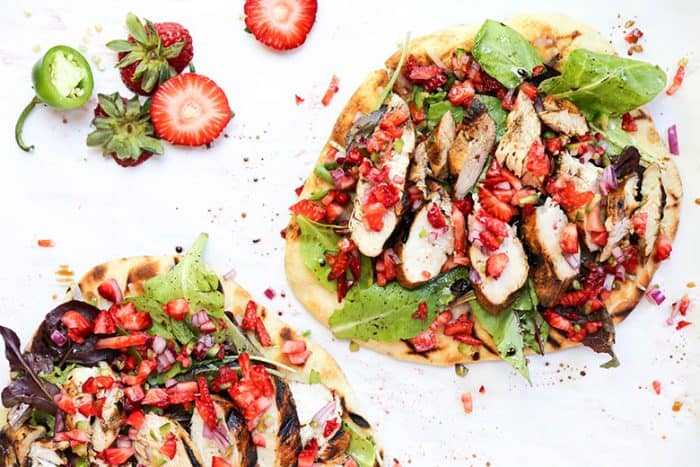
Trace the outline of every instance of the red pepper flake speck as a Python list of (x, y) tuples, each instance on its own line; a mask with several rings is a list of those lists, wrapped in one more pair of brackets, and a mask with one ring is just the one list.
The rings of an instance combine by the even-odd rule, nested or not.
[(634, 28), (634, 29), (629, 32), (629, 33), (625, 35), (625, 41), (630, 44), (636, 44), (639, 40), (639, 39), (643, 37), (644, 33), (638, 28)]
[(339, 85), (339, 80), (337, 76), (333, 75), (331, 81), (327, 90), (322, 99), (322, 103), (325, 107), (329, 105), (334, 95), (338, 92), (339, 88), (338, 83)]
[(685, 320), (681, 320), (677, 323), (676, 328), (676, 330), (680, 330), (687, 326), (691, 325), (693, 323)]
[(472, 397), (471, 393), (463, 393), (461, 396), (461, 400), (463, 407), (465, 413), (472, 413), (473, 409)]
[(305, 99), (295, 94), (295, 99), (296, 105), (298, 105), (302, 104), (305, 100)]
[(683, 405), (683, 403), (679, 401), (675, 401), (672, 406), (672, 410), (675, 412), (679, 412)]
[(39, 239), (38, 241), (37, 239), (37, 244), (39, 247), (48, 248), (54, 247), (55, 245), (54, 241), (50, 239)]
[(484, 394), (486, 391), (484, 386), (482, 384), (479, 389), (479, 393), (482, 394)]
[(654, 391), (657, 395), (659, 395), (661, 391), (661, 382), (657, 380), (653, 380), (655, 381), (652, 381), (652, 387)]
[(273, 300), (276, 295), (275, 291), (271, 288), (267, 288), (264, 292), (264, 294), (268, 299)]
[(296, 195), (299, 196), (303, 190), (304, 186), (303, 184), (294, 189)]

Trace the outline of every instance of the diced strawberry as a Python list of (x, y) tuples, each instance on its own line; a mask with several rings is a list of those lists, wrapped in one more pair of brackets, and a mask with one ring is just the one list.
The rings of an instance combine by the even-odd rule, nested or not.
[(553, 138), (548, 138), (544, 140), (545, 147), (548, 152), (553, 155), (557, 155), (561, 150), (563, 146), (562, 140), (558, 136)]
[(265, 45), (277, 50), (287, 50), (295, 48), (303, 44), (315, 21), (317, 9), (317, 0), (246, 0), (244, 7), (246, 26), (256, 39)]
[(654, 256), (654, 261), (659, 262), (667, 259), (670, 255), (672, 251), (672, 246), (671, 241), (668, 236), (662, 233), (658, 237), (656, 242), (656, 246)]
[(636, 122), (629, 112), (626, 113), (622, 115), (622, 119), (621, 126), (624, 131), (629, 132), (633, 132), (637, 131), (637, 124)]
[(608, 232), (604, 231), (602, 232), (591, 232), (590, 234), (592, 242), (597, 245), (603, 247), (607, 244), (608, 236), (609, 236)]
[(473, 409), (473, 404), (472, 397), (471, 393), (463, 393), (460, 398), (463, 406), (463, 409), (465, 413), (472, 413)]
[(169, 301), (166, 305), (162, 306), (165, 313), (177, 321), (181, 321), (186, 317), (189, 312), (189, 304), (186, 298), (179, 298)]
[(507, 224), (504, 222), (495, 218), (489, 216), (483, 211), (479, 211), (476, 216), (478, 221), (482, 223), (489, 232), (493, 233), (496, 237), (504, 238), (508, 236), (508, 231)]
[(218, 392), (223, 390), (227, 390), (232, 384), (238, 381), (238, 376), (236, 371), (229, 366), (225, 365), (219, 368), (218, 374), (212, 382), (211, 387), (212, 391)]
[(69, 310), (61, 317), (61, 321), (68, 331), (68, 338), (74, 342), (81, 344), (85, 341), (85, 337), (89, 336), (93, 331), (93, 323), (76, 311), (72, 310)]
[(569, 254), (573, 254), (577, 253), (579, 248), (578, 241), (578, 231), (576, 225), (572, 223), (568, 223), (562, 230), (560, 240), (560, 245), (564, 253)]
[(452, 208), (452, 219), (454, 235), (454, 249), (455, 255), (466, 255), (467, 247), (467, 243), (466, 222), (465, 217), (461, 211), (453, 203)]
[[(92, 402), (87, 402), (77, 407), (79, 413), (86, 417), (99, 416), (101, 415), (101, 409), (95, 401), (90, 401)], [(101, 400), (104, 401), (104, 399)]]
[(554, 200), (557, 201), (566, 212), (570, 212), (574, 210), (582, 207), (589, 203), (594, 197), (593, 191), (577, 192), (573, 181), (559, 177), (559, 178), (549, 180), (546, 187), (547, 192), (551, 195)]
[(101, 452), (99, 456), (104, 460), (104, 462), (111, 466), (119, 466), (126, 463), (135, 453), (134, 448), (129, 447), (127, 448), (108, 448)]
[(124, 349), (130, 347), (137, 347), (145, 344), (148, 340), (148, 335), (140, 333), (136, 333), (130, 335), (113, 337), (100, 339), (96, 344), (95, 348), (98, 350), (103, 349), (116, 349), (114, 350)]
[(95, 319), (94, 324), (94, 334), (110, 335), (116, 333), (116, 326), (112, 317), (110, 313), (106, 310), (101, 310)]
[(129, 414), (125, 421), (125, 424), (130, 426), (138, 430), (142, 427), (145, 422), (145, 416), (143, 410), (139, 409), (136, 409)]
[(679, 320), (676, 326), (676, 330), (680, 330), (692, 324), (693, 323), (685, 320)]
[(175, 456), (177, 448), (177, 441), (175, 436), (172, 432), (167, 434), (163, 443), (163, 444), (159, 450), (163, 455), (172, 460)]
[(530, 148), (526, 157), (526, 168), (528, 172), (536, 177), (543, 177), (549, 174), (551, 167), (550, 161), (544, 150), (544, 146), (539, 138), (537, 138)]
[(634, 275), (637, 273), (638, 261), (638, 249), (636, 245), (631, 245), (624, 251), (625, 257), (625, 261), (622, 263), (627, 273)]
[(154, 129), (161, 138), (172, 143), (189, 146), (199, 146), (211, 143), (218, 137), (229, 122), (232, 114), (226, 95), (220, 87), (213, 81), (205, 76), (194, 73), (184, 73), (170, 79), (158, 87), (151, 100), (150, 113)]
[(197, 380), (200, 394), (199, 398), (195, 400), (195, 406), (197, 411), (210, 430), (215, 430), (218, 424), (218, 419), (213, 401), (210, 394), (206, 379), (200, 376)]
[(471, 335), (473, 329), (474, 323), (470, 321), (466, 314), (463, 313), (456, 319), (445, 324), (444, 331), (443, 331), (446, 336)]
[(387, 130), (391, 128), (395, 128), (401, 125), (407, 121), (409, 117), (409, 114), (403, 110), (399, 109), (393, 111), (385, 113), (381, 120), (380, 125), (380, 129)]
[(685, 74), (685, 71), (687, 63), (687, 59), (682, 59), (679, 63), (679, 65), (674, 76), (671, 86), (666, 90), (666, 94), (670, 96), (674, 94), (681, 86), (683, 82)]
[(134, 303), (130, 302), (120, 304), (114, 304), (109, 310), (116, 324), (121, 328), (128, 331), (141, 331), (150, 328), (152, 324), (152, 320), (149, 313), (145, 312), (140, 312), (136, 310)]
[(305, 100), (305, 99), (295, 94), (295, 102), (297, 105), (301, 105)]
[(424, 86), (427, 91), (430, 92), (444, 85), (447, 81), (447, 77), (443, 69), (436, 65), (432, 65), (424, 66), (418, 65), (415, 56), (409, 55), (404, 66), (403, 71), (404, 76), (411, 82)]
[(337, 76), (333, 75), (330, 82), (328, 87), (321, 101), (323, 106), (328, 106), (330, 103), (334, 95), (338, 92), (339, 88), (338, 83), (339, 85), (339, 80)]
[(85, 382), (82, 387), (82, 392), (89, 394), (96, 394), (100, 390), (106, 390), (111, 388), (114, 383), (114, 379), (110, 376), (104, 376), (100, 375), (95, 377), (89, 377)]
[(324, 219), (326, 212), (324, 207), (319, 204), (306, 199), (304, 199), (299, 201), (293, 205), (289, 209), (293, 214), (302, 216), (307, 218), (313, 221), (318, 222)]
[(282, 353), (286, 354), (291, 363), (297, 365), (304, 365), (311, 354), (307, 349), (305, 341), (292, 339), (285, 341), (281, 348)]
[(123, 295), (120, 287), (118, 283), (115, 279), (110, 278), (102, 282), (98, 287), (98, 292), (101, 297), (114, 303), (118, 303), (122, 301)]
[(414, 104), (412, 100), (408, 104), (411, 117), (412, 121), (416, 124), (420, 123), (425, 120), (425, 111), (423, 108), (417, 109)]
[(384, 215), (387, 211), (387, 209), (382, 203), (376, 202), (374, 203), (365, 205), (364, 208), (363, 222), (369, 230), (378, 232), (382, 230), (384, 223), (383, 219)]
[(451, 103), (457, 106), (468, 106), (472, 101), (476, 92), (470, 80), (466, 80), (462, 82), (457, 81), (453, 84), (448, 93), (448, 98)]
[(471, 197), (467, 197), (461, 200), (457, 200), (453, 201), (453, 206), (456, 207), (466, 218), (470, 214), (473, 208), (473, 201)]
[(529, 189), (523, 188), (515, 192), (512, 197), (510, 203), (512, 206), (521, 207), (532, 205), (539, 200), (539, 195), (537, 191), (533, 189)]
[(418, 304), (417, 311), (415, 311), (412, 315), (412, 319), (426, 321), (428, 316), (428, 307), (427, 302), (423, 301)]
[(324, 426), (324, 429), (323, 434), (324, 438), (329, 438), (339, 429), (340, 425), (340, 423), (337, 418), (333, 418), (328, 420), (327, 420)]
[(590, 208), (590, 212), (587, 214), (586, 219), (585, 227), (587, 231), (592, 232), (605, 232), (606, 230), (601, 218), (601, 211), (600, 204), (596, 204)]
[(212, 459), (212, 466), (210, 467), (232, 467), (232, 465), (224, 459), (222, 458), (217, 456), (213, 456)]
[(652, 381), (652, 385), (654, 392), (658, 395), (660, 394), (661, 390), (661, 382), (657, 380), (653, 380), (655, 381)]
[(189, 381), (187, 382), (180, 382), (171, 387), (166, 389), (168, 395), (168, 399), (171, 405), (181, 404), (194, 401), (196, 393), (198, 392), (198, 384), (194, 381)]
[(632, 222), (634, 229), (635, 233), (640, 236), (645, 236), (648, 215), (647, 213), (637, 212), (632, 217)]
[(368, 200), (368, 204), (375, 201), (379, 202), (387, 208), (395, 206), (401, 199), (399, 190), (395, 185), (387, 183), (380, 183), (374, 187), (370, 193)]
[(517, 212), (514, 207), (510, 206), (509, 204), (498, 199), (492, 192), (482, 186), (479, 190), (479, 199), (482, 206), (486, 212), (497, 219), (508, 223)]
[[(384, 273), (385, 277), (388, 281), (396, 279), (396, 267), (394, 261), (391, 256), (388, 249), (384, 251), (383, 255)], [(355, 279), (359, 279), (359, 272), (355, 278)], [(358, 263), (359, 266), (359, 260)]]
[(436, 229), (444, 229), (447, 225), (445, 217), (436, 202), (431, 204), (428, 209), (427, 214), (427, 219), (431, 226)]
[(415, 351), (420, 353), (429, 351), (435, 348), (437, 344), (437, 339), (435, 334), (432, 329), (428, 328), (409, 340)]
[(134, 403), (139, 402), (144, 399), (145, 395), (144, 388), (140, 385), (133, 386), (129, 386), (124, 389), (124, 393), (126, 397), (130, 402)]
[(72, 397), (62, 388), (59, 394), (54, 397), (54, 401), (59, 409), (68, 414), (73, 415), (77, 412)]
[(565, 293), (559, 301), (559, 304), (566, 307), (577, 307), (583, 305), (589, 299), (591, 295), (590, 291), (586, 290), (576, 290)]
[(147, 389), (144, 399), (140, 402), (144, 405), (147, 405), (164, 408), (170, 405), (167, 390), (163, 388), (152, 388)]
[(503, 242), (503, 238), (496, 237), (493, 233), (488, 230), (484, 230), (479, 233), (479, 238), (484, 248), (490, 251), (494, 251), (498, 249)]
[(67, 431), (59, 432), (54, 435), (54, 440), (59, 442), (64, 441), (71, 441), (72, 445), (74, 441), (77, 444), (84, 444), (90, 441), (90, 437), (85, 431), (77, 429)]
[(528, 82), (524, 82), (520, 85), (519, 89), (521, 93), (522, 92), (528, 96), (531, 100), (533, 100), (537, 97), (538, 93), (538, 88), (535, 84)]
[(312, 467), (319, 451), (319, 447), (316, 438), (312, 438), (306, 445), (300, 453), (298, 457), (298, 467)]
[(487, 259), (486, 266), (486, 274), (488, 277), (497, 278), (499, 277), (507, 266), (509, 262), (509, 256), (505, 253), (498, 253), (491, 256)]
[(549, 325), (556, 329), (569, 333), (574, 332), (574, 328), (571, 322), (559, 314), (555, 312), (551, 309), (547, 309), (543, 312), (543, 316)]
[(639, 40), (645, 34), (638, 28), (634, 28), (628, 33), (624, 36), (625, 41), (630, 44), (636, 44)]

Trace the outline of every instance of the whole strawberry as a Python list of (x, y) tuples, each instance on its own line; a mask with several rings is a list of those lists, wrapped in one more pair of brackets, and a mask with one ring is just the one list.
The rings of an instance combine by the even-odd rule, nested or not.
[(127, 15), (126, 23), (129, 34), (128, 40), (114, 40), (107, 43), (107, 47), (117, 52), (119, 61), (116, 65), (120, 70), (122, 80), (127, 87), (134, 92), (141, 95), (151, 95), (159, 85), (183, 71), (193, 58), (193, 50), (192, 39), (188, 30), (178, 23), (171, 22), (159, 23), (153, 23), (147, 19), (145, 26), (132, 12)]
[(150, 105), (148, 101), (142, 106), (137, 95), (129, 99), (123, 98), (117, 92), (109, 95), (98, 94), (98, 104), (95, 109), (93, 123), (95, 130), (88, 135), (86, 143), (90, 147), (101, 147), (105, 156), (111, 156), (121, 167), (129, 167), (138, 165), (148, 159), (154, 154), (160, 154), (164, 152), (162, 144), (154, 135), (154, 130), (149, 113)]

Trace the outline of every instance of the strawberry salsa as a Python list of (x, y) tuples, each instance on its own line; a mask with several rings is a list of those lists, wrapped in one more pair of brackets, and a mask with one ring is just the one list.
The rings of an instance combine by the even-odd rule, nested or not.
[[(240, 327), (232, 313), (224, 313), (223, 298), (217, 276), (205, 270), (200, 256), (207, 237), (203, 235), (171, 271), (143, 282), (143, 295), (127, 297), (117, 281), (107, 277), (97, 288), (98, 295), (92, 304), (72, 299), (48, 313), (25, 353), (20, 350), (18, 337), (12, 330), (0, 327), (13, 375), (11, 383), (2, 393), (3, 404), (10, 409), (9, 429), (0, 434), (0, 457), (14, 456), (21, 465), (102, 465), (197, 466), (290, 465), (307, 466), (332, 459), (341, 465), (356, 465), (350, 444), (372, 451), (373, 443), (349, 426), (339, 396), (321, 383), (318, 372), (312, 369), (308, 381), (298, 381), (293, 373), (304, 368), (312, 353), (303, 337), (272, 338), (261, 317), (261, 309), (253, 300), (248, 301)], [(281, 362), (264, 357), (266, 348), (279, 348)], [(30, 444), (22, 454), (12, 445), (24, 436)], [(313, 420), (305, 418), (307, 413), (315, 414)]]
[[(517, 31), (490, 19), (481, 27), (470, 52), (460, 47), (445, 55), (403, 53), (394, 72), (392, 93), (385, 91), (376, 109), (356, 118), (344, 141), (331, 141), (314, 173), (319, 191), (305, 191), (290, 209), (296, 219), (304, 262), (323, 285), (337, 293), (339, 307), (331, 318), (331, 327), (339, 337), (390, 341), (402, 339), (416, 352), (425, 353), (437, 348), (439, 339), (452, 340), (463, 349), (481, 344), (474, 331), (475, 322), (492, 335), (502, 356), (526, 375), (525, 347), (541, 353), (548, 340), (567, 339), (613, 355), (614, 326), (606, 305), (617, 289), (644, 288), (646, 284), (636, 282), (638, 270), (650, 262), (660, 262), (670, 257), (672, 235), (663, 222), (667, 196), (664, 175), (664, 156), (636, 146), (635, 136), (648, 118), (639, 108), (664, 89), (666, 76), (657, 66), (578, 48), (556, 69), (543, 62), (535, 49)], [(426, 306), (427, 288), (454, 270), (469, 273), (443, 289), (448, 292), (446, 300)], [(389, 316), (377, 307), (381, 297), (385, 306), (411, 304), (411, 309)], [(596, 98), (578, 88), (592, 86)]]

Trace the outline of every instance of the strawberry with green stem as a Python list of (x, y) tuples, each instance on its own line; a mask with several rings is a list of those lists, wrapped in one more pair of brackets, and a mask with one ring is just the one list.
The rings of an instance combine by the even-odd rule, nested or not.
[(140, 164), (155, 154), (162, 154), (164, 150), (162, 144), (155, 136), (154, 130), (150, 117), (150, 98), (142, 106), (137, 95), (128, 100), (116, 93), (108, 95), (98, 93), (98, 104), (94, 111), (95, 117), (92, 122), (95, 127), (94, 131), (88, 135), (86, 143), (90, 147), (102, 147), (104, 156), (110, 156), (121, 166), (128, 167)]
[(132, 13), (128, 13), (126, 21), (126, 25), (129, 32), (128, 40), (114, 40), (107, 43), (107, 47), (117, 52), (119, 61), (116, 65), (120, 70), (122, 80), (127, 87), (134, 92), (141, 95), (150, 95), (154, 93), (158, 86), (184, 70), (193, 58), (193, 50), (192, 39), (188, 30), (178, 23), (172, 22), (156, 23), (146, 20), (145, 25)]

